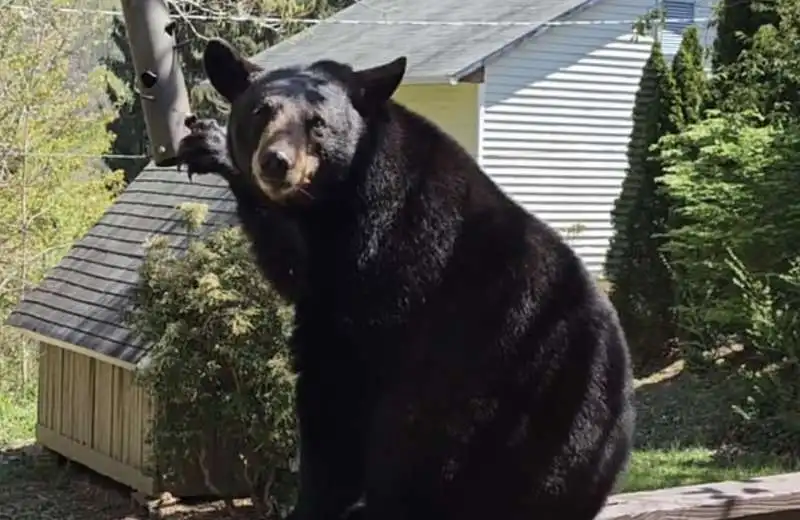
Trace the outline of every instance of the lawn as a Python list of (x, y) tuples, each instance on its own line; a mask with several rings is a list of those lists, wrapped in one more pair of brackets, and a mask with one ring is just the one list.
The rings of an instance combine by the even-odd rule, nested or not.
[[(682, 373), (680, 362), (637, 383), (637, 445), (628, 471), (619, 486), (619, 493), (728, 480), (736, 480), (797, 470), (798, 464), (764, 455), (745, 454), (712, 446), (709, 440), (712, 428), (718, 429), (729, 414), (730, 403), (726, 402), (724, 388), (712, 387)], [(56, 458), (32, 445), (36, 406), (33, 391), (20, 396), (0, 395), (0, 519), (31, 520), (76, 520), (88, 518), (100, 520), (132, 520), (148, 518), (131, 501), (127, 491), (79, 467), (59, 465)], [(172, 506), (162, 511), (162, 518), (173, 520), (210, 520), (228, 518), (220, 502)], [(237, 518), (244, 520), (258, 517), (245, 501), (237, 504)]]
[(0, 449), (18, 442), (32, 438), (36, 419), (36, 397), (34, 391), (18, 393), (13, 393), (6, 391), (0, 391)]
[(732, 418), (730, 396), (732, 392), (721, 383), (710, 383), (683, 372), (683, 363), (678, 361), (660, 371), (636, 382), (637, 414), (636, 448), (627, 473), (620, 484), (620, 492), (630, 492), (747, 478), (800, 470), (800, 461), (790, 461), (765, 454), (745, 453), (728, 446), (720, 446), (717, 440), (719, 431), (724, 431)]

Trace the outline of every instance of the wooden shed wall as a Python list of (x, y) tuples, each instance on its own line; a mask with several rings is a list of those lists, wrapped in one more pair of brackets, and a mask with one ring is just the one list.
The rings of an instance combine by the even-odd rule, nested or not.
[(188, 457), (183, 466), (177, 469), (177, 477), (167, 481), (155, 477), (157, 464), (147, 439), (154, 412), (155, 401), (145, 390), (134, 382), (134, 373), (130, 370), (72, 350), (41, 342), (40, 349), (37, 439), (40, 444), (107, 477), (148, 495), (155, 495), (165, 490), (182, 497), (211, 495), (217, 492), (224, 496), (248, 496), (249, 488), (230, 461), (238, 461), (234, 449), (210, 427), (207, 433), (204, 449), (208, 456), (205, 462), (213, 488), (208, 487), (204, 470), (195, 457)]
[(147, 441), (148, 430), (152, 413), (152, 400), (144, 390), (133, 382), (133, 372), (95, 358), (45, 343), (40, 343), (39, 386), (37, 432), (37, 440), (44, 446), (134, 489), (151, 495), (157, 490), (148, 470), (151, 453)]

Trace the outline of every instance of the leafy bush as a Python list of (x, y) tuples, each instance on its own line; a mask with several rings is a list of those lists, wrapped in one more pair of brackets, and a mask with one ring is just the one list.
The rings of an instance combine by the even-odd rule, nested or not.
[(800, 456), (800, 409), (797, 405), (800, 400), (800, 294), (800, 258), (793, 259), (786, 273), (755, 275), (731, 252), (729, 263), (735, 283), (749, 319), (747, 328), (742, 331), (741, 338), (746, 356), (734, 366), (741, 381), (744, 392), (740, 403), (735, 407), (740, 423), (733, 433), (735, 440), (742, 444), (755, 446), (762, 450), (794, 457)]
[[(682, 271), (677, 281), (683, 307), (689, 306), (693, 310), (683, 313), (682, 327), (692, 329), (687, 320), (701, 320), (726, 335), (743, 330), (749, 319), (736, 296), (737, 292), (732, 282), (728, 248), (754, 273), (785, 272), (791, 259), (800, 252), (800, 206), (796, 204), (800, 193), (800, 183), (796, 183), (795, 166), (800, 158), (800, 132), (765, 124), (763, 118), (753, 113), (740, 114), (719, 114), (687, 129), (681, 134), (665, 137), (660, 144), (667, 173), (663, 179), (675, 201), (682, 225), (670, 231), (670, 241), (666, 247), (674, 265)], [(695, 308), (701, 304), (706, 311), (699, 316)]]
[(774, 2), (759, 0), (720, 0), (716, 6), (716, 30), (717, 34), (713, 48), (713, 64), (716, 70), (732, 64), (739, 59), (741, 55), (752, 47), (753, 38), (759, 28), (765, 25), (778, 23), (779, 18), (774, 9)]
[(293, 503), (296, 482), (288, 467), (296, 449), (297, 436), (294, 406), (294, 377), (287, 343), (293, 321), (292, 308), (284, 302), (259, 273), (252, 260), (248, 242), (238, 228), (219, 230), (202, 240), (197, 233), (203, 220), (205, 206), (183, 207), (190, 232), (188, 247), (184, 255), (177, 255), (165, 237), (156, 237), (148, 246), (131, 317), (133, 328), (152, 344), (147, 365), (139, 378), (155, 397), (157, 403), (152, 435), (154, 452), (162, 478), (175, 479), (191, 458), (201, 470), (210, 490), (214, 491), (227, 484), (218, 482), (210, 465), (207, 440), (211, 434), (216, 440), (217, 448), (237, 459), (226, 461), (251, 488), (254, 502), (264, 507), (266, 516), (281, 514)]
[(768, 123), (758, 113), (711, 114), (712, 117), (686, 129), (683, 133), (663, 138), (660, 144), (667, 173), (662, 179), (678, 206), (680, 226), (670, 230), (667, 249), (677, 274), (675, 281), (680, 303), (677, 308), (677, 323), (682, 331), (684, 356), (694, 369), (715, 370), (736, 378), (745, 392), (737, 410), (741, 423), (735, 434), (738, 441), (775, 451), (787, 451), (800, 446), (800, 419), (796, 411), (800, 380), (798, 372), (800, 277), (797, 261), (800, 256), (800, 188), (796, 178), (796, 166), (800, 160), (800, 125)]

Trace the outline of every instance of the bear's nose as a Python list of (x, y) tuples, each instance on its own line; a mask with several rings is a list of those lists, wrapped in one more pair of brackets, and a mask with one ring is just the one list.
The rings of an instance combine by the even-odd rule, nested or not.
[(290, 166), (290, 158), (286, 152), (279, 150), (271, 150), (266, 153), (263, 160), (263, 167), (266, 174), (271, 177), (278, 178), (283, 178), (286, 174)]

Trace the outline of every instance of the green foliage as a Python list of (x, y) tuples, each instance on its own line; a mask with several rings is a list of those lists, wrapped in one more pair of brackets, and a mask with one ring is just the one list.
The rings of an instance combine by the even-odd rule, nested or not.
[(717, 35), (714, 43), (712, 64), (715, 70), (723, 68), (736, 62), (745, 51), (749, 50), (754, 34), (764, 25), (777, 23), (778, 17), (774, 9), (775, 2), (760, 0), (720, 0), (716, 7), (717, 11), (715, 24)]
[(791, 260), (788, 268), (779, 273), (755, 274), (730, 251), (729, 267), (733, 273), (733, 279), (748, 318), (747, 325), (739, 334), (746, 355), (735, 366), (744, 390), (739, 404), (734, 407), (740, 422), (734, 433), (735, 440), (746, 445), (756, 445), (766, 451), (795, 458), (800, 457), (800, 410), (797, 405), (800, 400), (800, 315), (800, 257)]
[[(739, 227), (741, 204), (749, 199), (737, 188), (751, 175), (761, 175), (770, 159), (763, 154), (773, 138), (770, 129), (754, 127), (753, 117), (727, 115), (703, 121), (680, 134), (663, 138), (661, 147), (667, 173), (663, 179), (678, 207), (676, 212), (682, 225), (671, 228), (668, 249), (673, 266), (680, 274), (675, 281), (679, 302), (677, 309), (679, 327), (685, 334), (684, 354), (695, 363), (701, 361), (709, 345), (722, 345), (744, 325), (744, 317), (736, 314), (738, 303), (724, 297), (731, 295), (730, 272), (726, 265), (726, 248), (734, 241), (747, 243), (749, 228)], [(760, 201), (750, 198), (752, 209), (758, 208)]]
[[(108, 171), (96, 157), (108, 152), (112, 139), (105, 126), (117, 113), (104, 97), (107, 70), (93, 65), (93, 54), (105, 28), (100, 20), (59, 14), (52, 7), (77, 7), (76, 2), (35, 0), (26, 3), (36, 13), (0, 8), (0, 133), (0, 324), (27, 289), (40, 281), (45, 272), (59, 261), (68, 248), (92, 226), (111, 202), (120, 184), (120, 175)], [(0, 333), (0, 393), (14, 392), (33, 383), (35, 371), (35, 356), (30, 344), (16, 333), (3, 329)]]
[(759, 451), (800, 456), (800, 422), (796, 401), (800, 397), (798, 320), (800, 269), (800, 187), (796, 173), (800, 155), (800, 4), (792, 0), (766, 2), (722, 0), (715, 59), (715, 76), (709, 84), (709, 106), (716, 108), (695, 120), (683, 114), (690, 124), (681, 134), (664, 137), (659, 146), (666, 174), (661, 178), (675, 204), (665, 249), (670, 257), (678, 300), (675, 311), (684, 357), (691, 369), (730, 383), (735, 404), (728, 439)]
[(103, 57), (103, 62), (110, 72), (107, 90), (109, 98), (120, 107), (118, 117), (108, 123), (107, 129), (114, 135), (113, 156), (106, 159), (106, 163), (110, 168), (123, 170), (127, 181), (133, 180), (144, 168), (149, 161), (148, 157), (138, 158), (134, 156), (147, 156), (146, 138), (147, 132), (140, 101), (130, 87), (135, 84), (135, 77), (125, 24), (120, 17), (113, 17), (111, 39), (115, 52)]
[(612, 216), (614, 231), (606, 261), (606, 275), (612, 287), (610, 296), (619, 313), (637, 363), (646, 364), (663, 356), (674, 333), (671, 307), (673, 303), (670, 271), (662, 250), (671, 203), (658, 180), (662, 173), (661, 160), (653, 149), (661, 136), (677, 131), (682, 123), (682, 114), (678, 101), (675, 82), (662, 54), (660, 45), (657, 41), (645, 66), (633, 109), (634, 125), (628, 152), (629, 166), (620, 197), (616, 200)]
[(703, 49), (700, 42), (697, 26), (691, 26), (685, 31), (679, 48), (673, 60), (672, 70), (674, 76), (679, 103), (682, 114), (681, 119), (683, 124), (690, 124), (699, 120), (708, 96), (708, 88), (706, 74), (703, 68)]
[(663, 26), (665, 18), (665, 10), (660, 7), (654, 7), (641, 16), (637, 17), (637, 18), (632, 25), (633, 39), (637, 42), (639, 37), (652, 36), (655, 34), (657, 28)]
[(789, 0), (778, 0), (769, 4), (773, 24), (763, 25), (749, 38), (749, 48), (734, 62), (718, 70), (714, 82), (716, 105), (720, 109), (733, 112), (740, 112), (744, 110), (755, 110), (770, 119), (785, 117), (796, 117), (800, 115), (800, 37), (800, 4)]
[(717, 338), (704, 338), (698, 347), (706, 349), (710, 340), (714, 345), (747, 326), (748, 318), (731, 282), (732, 274), (727, 264), (729, 248), (749, 269), (759, 273), (782, 272), (797, 253), (800, 236), (800, 208), (796, 205), (800, 192), (794, 173), (800, 154), (795, 151), (800, 143), (800, 134), (765, 124), (763, 118), (751, 113), (717, 115), (689, 128), (681, 134), (664, 138), (662, 145), (667, 174), (662, 178), (678, 205), (682, 226), (670, 231), (669, 254), (674, 265), (681, 269), (682, 275), (676, 282), (681, 290), (681, 327), (694, 334), (697, 327), (716, 331)]
[[(796, 166), (800, 160), (800, 125), (768, 123), (764, 117), (751, 112), (715, 114), (678, 135), (665, 137), (661, 144), (667, 174), (662, 178), (679, 209), (681, 225), (671, 230), (667, 249), (677, 272), (676, 287), (680, 303), (677, 307), (677, 323), (683, 333), (683, 352), (694, 368), (732, 374), (745, 390), (739, 410), (740, 426), (736, 433), (737, 440), (779, 451), (793, 450), (800, 439), (796, 410), (798, 353), (797, 312), (799, 303), (797, 259), (800, 255), (800, 187), (796, 179)], [(721, 347), (735, 350), (735, 356), (719, 359)]]
[(250, 485), (254, 501), (264, 508), (267, 516), (283, 513), (293, 502), (296, 482), (288, 467), (295, 453), (297, 438), (294, 404), (294, 375), (290, 360), (288, 341), (293, 323), (293, 311), (258, 273), (250, 252), (249, 243), (238, 228), (217, 231), (204, 240), (198, 237), (207, 206), (186, 205), (180, 209), (184, 216), (190, 238), (185, 255), (176, 254), (165, 237), (157, 237), (148, 246), (130, 319), (132, 326), (151, 346), (149, 362), (139, 377), (158, 402), (153, 428), (154, 453), (161, 476), (168, 479), (179, 478), (188, 461), (196, 463), (203, 472), (210, 491), (222, 489), (229, 483), (216, 480), (219, 473), (211, 466), (208, 439), (212, 436), (217, 439), (216, 449), (228, 455), (225, 466), (234, 468), (237, 476)]

